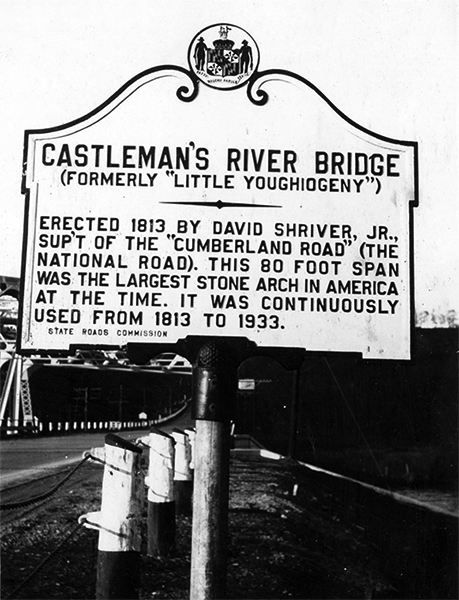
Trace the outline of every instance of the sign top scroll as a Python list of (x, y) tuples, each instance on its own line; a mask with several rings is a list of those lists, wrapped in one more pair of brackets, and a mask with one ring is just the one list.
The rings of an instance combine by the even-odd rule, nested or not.
[(322, 352), (357, 352), (368, 358), (409, 359), (413, 321), (412, 215), (417, 202), (417, 144), (373, 133), (349, 118), (306, 78), (286, 70), (259, 70), (259, 49), (254, 39), (242, 28), (224, 23), (202, 29), (191, 41), (188, 54), (189, 69), (179, 66), (154, 67), (134, 77), (98, 108), (68, 124), (25, 132), (23, 191), (27, 198), (23, 262), (23, 292), (20, 326), (21, 350), (65, 350), (72, 346), (100, 345), (117, 347), (130, 343), (174, 343), (189, 336), (243, 337), (262, 347), (297, 348)]

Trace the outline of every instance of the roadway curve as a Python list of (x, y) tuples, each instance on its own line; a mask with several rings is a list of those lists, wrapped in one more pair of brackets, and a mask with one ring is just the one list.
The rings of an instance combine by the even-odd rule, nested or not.
[[(2, 439), (0, 447), (0, 491), (10, 488), (22, 483), (43, 477), (58, 469), (66, 470), (82, 459), (83, 453), (94, 447), (103, 446), (106, 432), (99, 432), (68, 435), (25, 438)], [(191, 408), (172, 420), (156, 426), (169, 434), (175, 428), (182, 429), (194, 427), (195, 423), (191, 416)], [(114, 432), (125, 439), (133, 440), (149, 434), (149, 429), (142, 430)]]

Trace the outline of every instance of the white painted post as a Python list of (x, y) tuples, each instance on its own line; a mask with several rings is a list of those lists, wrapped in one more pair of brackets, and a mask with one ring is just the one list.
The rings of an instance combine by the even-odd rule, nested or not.
[(175, 451), (174, 473), (175, 487), (175, 497), (177, 514), (191, 515), (192, 511), (193, 477), (190, 466), (191, 458), (191, 447), (189, 437), (182, 431), (178, 429), (173, 429), (172, 436), (176, 442)]
[(102, 488), (102, 500), (100, 512), (89, 513), (80, 517), (80, 521), (87, 527), (99, 530), (97, 579), (96, 598), (100, 600), (131, 600), (139, 598), (140, 558), (141, 541), (140, 526), (144, 482), (140, 463), (142, 450), (137, 446), (114, 434), (106, 434), (105, 439), (105, 464)]
[(152, 429), (148, 438), (149, 454), (149, 470), (145, 482), (148, 488), (148, 555), (161, 559), (172, 555), (175, 551), (175, 533), (176, 529), (175, 516), (174, 477), (175, 441), (173, 437), (158, 429)]
[(193, 473), (194, 467), (194, 455), (195, 451), (194, 450), (196, 434), (196, 429), (192, 428), (185, 428), (184, 432), (188, 436), (190, 447), (190, 461), (189, 466)]

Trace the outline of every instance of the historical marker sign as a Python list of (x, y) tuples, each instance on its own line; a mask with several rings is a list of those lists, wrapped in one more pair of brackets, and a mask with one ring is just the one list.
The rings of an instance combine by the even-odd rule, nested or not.
[(152, 68), (132, 79), (103, 105), (82, 118), (63, 126), (26, 132), (23, 192), (27, 194), (21, 326), (21, 349), (65, 349), (72, 345), (100, 344), (117, 346), (132, 342), (173, 342), (191, 335), (247, 337), (260, 346), (304, 347), (308, 350), (358, 352), (369, 358), (409, 359), (412, 322), (412, 210), (416, 203), (416, 143), (379, 136), (350, 120), (305, 78), (283, 70), (258, 71), (259, 51), (251, 35), (236, 26), (221, 24), (203, 30), (190, 42), (189, 69), (173, 66)]

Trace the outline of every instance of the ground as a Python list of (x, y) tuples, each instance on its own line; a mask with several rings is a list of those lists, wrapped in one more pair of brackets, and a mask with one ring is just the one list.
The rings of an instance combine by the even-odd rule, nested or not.
[[(391, 585), (379, 550), (367, 537), (357, 517), (349, 519), (349, 506), (341, 506), (347, 499), (333, 493), (333, 488), (320, 486), (292, 461), (242, 457), (232, 457), (230, 485), (227, 597), (234, 599), (313, 599), (400, 598), (400, 593)], [(2, 598), (43, 599), (89, 599), (95, 596), (98, 533), (78, 526), (78, 516), (100, 508), (102, 466), (86, 463), (53, 495), (38, 505), (1, 512)], [(191, 544), (191, 516), (177, 517), (177, 552), (173, 558), (156, 561), (141, 553), (140, 600), (188, 599)], [(62, 475), (21, 491), (20, 487), (3, 497), (1, 503), (16, 501), (20, 493), (29, 498), (50, 489)], [(46, 557), (50, 559), (36, 572), (30, 576)]]

